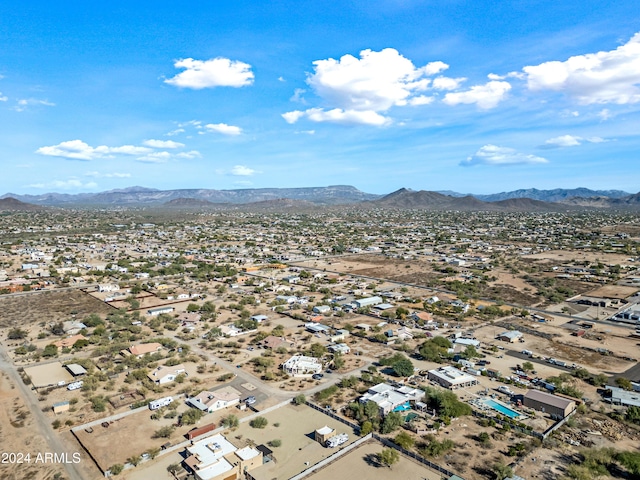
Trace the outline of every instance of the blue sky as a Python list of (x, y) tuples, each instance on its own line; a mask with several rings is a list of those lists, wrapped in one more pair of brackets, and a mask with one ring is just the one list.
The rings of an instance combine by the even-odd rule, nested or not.
[(400, 188), (489, 193), (525, 188), (575, 188), (640, 190), (640, 12), (635, 1), (534, 1), (436, 0), (215, 2), (186, 0), (182, 2), (6, 2), (0, 5), (0, 192), (26, 193), (103, 191), (137, 185), (159, 189), (292, 187), (349, 184), (371, 193), (387, 193)]

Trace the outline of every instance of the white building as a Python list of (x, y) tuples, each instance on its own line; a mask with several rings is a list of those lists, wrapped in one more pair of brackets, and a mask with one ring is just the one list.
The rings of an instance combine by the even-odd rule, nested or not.
[(240, 402), (241, 392), (234, 388), (229, 386), (213, 391), (204, 391), (195, 396), (188, 399), (187, 403), (196, 408), (209, 413), (238, 404)]
[(282, 368), (287, 374), (295, 376), (310, 375), (322, 372), (323, 365), (318, 358), (301, 355), (295, 355), (282, 364)]
[(382, 297), (378, 296), (372, 296), (374, 297), (369, 297), (356, 300), (353, 302), (355, 303), (357, 308), (363, 308), (365, 307), (377, 305), (383, 303)]
[(236, 479), (245, 472), (262, 465), (263, 461), (261, 451), (249, 446), (239, 449), (231, 443), (221, 434), (217, 434), (194, 443), (186, 448), (186, 458), (184, 463), (198, 480)]
[(437, 383), (443, 387), (453, 390), (476, 385), (480, 382), (475, 377), (465, 373), (454, 367), (450, 366), (445, 366), (438, 369), (430, 370), (428, 372), (428, 379)]
[(370, 401), (376, 403), (380, 409), (380, 414), (385, 415), (402, 406), (407, 405), (412, 401), (414, 402), (419, 401), (423, 398), (424, 394), (422, 390), (406, 386), (398, 387), (397, 388), (385, 383), (380, 383), (370, 388), (359, 400), (360, 403), (365, 404)]
[(186, 374), (186, 368), (181, 364), (168, 367), (170, 366), (161, 366), (154, 370), (148, 374), (148, 378), (153, 382), (160, 385), (168, 383), (173, 382), (178, 375), (184, 373)]

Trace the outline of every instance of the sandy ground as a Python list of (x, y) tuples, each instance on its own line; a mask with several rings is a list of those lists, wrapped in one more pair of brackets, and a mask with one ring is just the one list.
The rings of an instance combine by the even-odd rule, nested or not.
[[(258, 480), (270, 480), (274, 478), (289, 478), (306, 468), (305, 462), (315, 463), (333, 454), (336, 450), (323, 447), (313, 439), (314, 430), (328, 425), (339, 433), (348, 433), (350, 438), (345, 446), (358, 439), (349, 427), (309, 407), (288, 405), (264, 415), (270, 421), (265, 429), (251, 428), (248, 422), (242, 423), (235, 429), (222, 432), (230, 442), (240, 448), (248, 444), (266, 444), (271, 440), (278, 439), (282, 440), (282, 446), (273, 449), (276, 462), (268, 463), (252, 471), (252, 475)], [(126, 471), (122, 476), (128, 480), (145, 480), (149, 478), (167, 478), (166, 469), (169, 464), (182, 462), (183, 458), (180, 451), (160, 456), (153, 461), (146, 462), (135, 469)]]
[[(21, 399), (19, 394), (4, 372), (0, 377), (0, 435), (1, 455), (14, 453), (22, 457), (12, 457), (0, 458), (0, 477), (4, 480), (22, 480), (27, 479), (40, 480), (51, 479), (55, 473), (65, 474), (64, 469), (58, 465), (35, 463), (38, 453), (46, 452), (50, 449), (42, 436), (33, 433), (34, 422), (33, 418)], [(24, 455), (31, 454), (31, 461), (26, 461)], [(23, 463), (18, 463), (21, 459)]]
[(334, 462), (308, 477), (313, 480), (330, 480), (360, 478), (365, 479), (388, 480), (409, 479), (432, 480), (441, 480), (441, 475), (413, 460), (401, 454), (399, 462), (391, 467), (378, 466), (370, 459), (383, 449), (383, 445), (375, 441), (371, 441), (364, 444)]

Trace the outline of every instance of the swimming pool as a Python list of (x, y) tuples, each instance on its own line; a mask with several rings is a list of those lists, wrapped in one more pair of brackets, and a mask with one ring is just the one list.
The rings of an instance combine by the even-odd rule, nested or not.
[(513, 419), (521, 416), (520, 413), (510, 408), (503, 404), (491, 399), (487, 399), (483, 402), (491, 408)]

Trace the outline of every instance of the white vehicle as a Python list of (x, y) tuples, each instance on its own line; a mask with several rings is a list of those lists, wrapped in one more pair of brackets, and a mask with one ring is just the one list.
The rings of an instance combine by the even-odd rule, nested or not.
[(171, 397), (165, 397), (149, 402), (148, 406), (150, 410), (155, 410), (163, 407), (168, 405), (173, 402), (173, 398)]
[(347, 442), (348, 440), (348, 435), (347, 433), (343, 433), (330, 438), (327, 440), (326, 445), (330, 448), (334, 448), (338, 446)]
[(82, 387), (83, 383), (83, 381), (75, 381), (77, 382), (70, 383), (67, 387), (67, 388), (69, 391), (78, 389)]
[(512, 395), (513, 393), (508, 386), (504, 385), (498, 388), (498, 391), (505, 394)]

